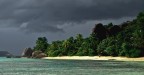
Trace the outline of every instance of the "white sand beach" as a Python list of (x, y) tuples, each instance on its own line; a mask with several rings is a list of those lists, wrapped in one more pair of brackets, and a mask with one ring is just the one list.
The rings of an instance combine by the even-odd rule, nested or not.
[(100, 56), (102, 57), (96, 56), (62, 56), (58, 57), (45, 57), (41, 59), (55, 59), (68, 60), (109, 60), (122, 61), (144, 61), (144, 57), (136, 58), (132, 58), (122, 57), (118, 57), (104, 56)]

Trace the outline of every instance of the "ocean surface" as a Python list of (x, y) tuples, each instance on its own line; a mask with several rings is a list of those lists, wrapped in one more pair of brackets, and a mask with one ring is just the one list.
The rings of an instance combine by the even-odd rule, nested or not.
[(81, 60), (52, 60), (36, 59), (18, 58), (0, 58), (0, 75), (144, 75), (144, 62), (130, 62), (112, 61), (105, 61)]

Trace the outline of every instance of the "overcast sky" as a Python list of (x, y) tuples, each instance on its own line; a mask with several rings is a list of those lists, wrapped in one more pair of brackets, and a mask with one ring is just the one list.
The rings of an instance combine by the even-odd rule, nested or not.
[(35, 40), (39, 37), (43, 37), (43, 36), (47, 37), (48, 41), (50, 42), (54, 40), (60, 40), (65, 39), (71, 36), (75, 36), (77, 34), (81, 33), (85, 37), (86, 37), (90, 34), (92, 29), (95, 25), (97, 23), (101, 22), (105, 24), (112, 22), (115, 24), (119, 24), (125, 21), (134, 19), (138, 13), (144, 10), (144, 0), (0, 0), (0, 48), (1, 52), (3, 50), (8, 51), (14, 54), (20, 55), (20, 54), (24, 48), (29, 47), (33, 47), (35, 44)]

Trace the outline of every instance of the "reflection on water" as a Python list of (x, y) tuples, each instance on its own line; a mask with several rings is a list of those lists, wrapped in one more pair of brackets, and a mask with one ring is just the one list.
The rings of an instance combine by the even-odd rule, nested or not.
[(144, 62), (127, 62), (109, 61), (96, 61), (88, 60), (90, 61), (85, 60), (81, 61), (83, 60), (48, 60), (36, 59), (18, 58), (0, 58), (0, 75), (144, 75)]

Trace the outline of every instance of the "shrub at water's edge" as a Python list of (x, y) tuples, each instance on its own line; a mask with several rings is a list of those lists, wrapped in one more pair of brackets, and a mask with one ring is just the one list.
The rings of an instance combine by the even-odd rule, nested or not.
[(118, 56), (135, 57), (139, 57), (144, 56), (144, 12), (141, 12), (137, 17), (137, 18), (132, 21), (128, 21), (123, 23), (120, 25), (114, 25), (111, 23), (107, 24), (109, 25), (104, 25), (100, 23), (95, 25), (95, 26), (92, 31), (92, 32), (89, 37), (85, 38), (80, 34), (77, 34), (76, 37), (71, 37), (65, 40), (59, 41), (60, 40), (51, 42), (53, 43), (48, 43), (47, 39), (44, 37), (39, 37), (37, 41), (36, 42), (36, 46), (34, 47), (34, 51), (41, 51), (49, 56), (97, 56), (95, 55), (104, 56)]

